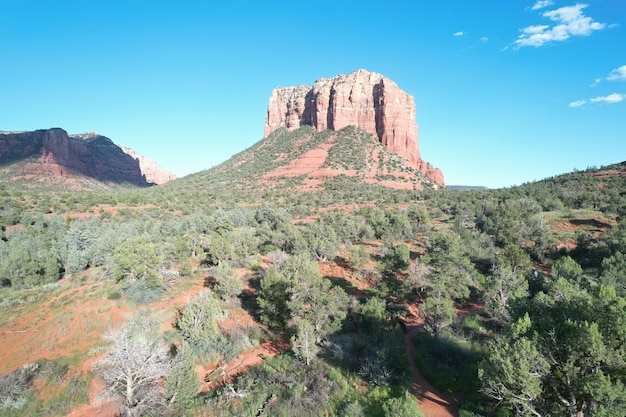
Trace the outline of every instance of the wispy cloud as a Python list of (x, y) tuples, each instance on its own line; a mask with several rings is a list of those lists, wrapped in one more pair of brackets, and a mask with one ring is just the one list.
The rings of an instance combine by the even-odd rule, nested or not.
[(615, 69), (610, 72), (606, 79), (609, 81), (626, 81), (626, 65), (624, 65), (620, 67)]
[(536, 10), (541, 9), (552, 5), (555, 3), (551, 0), (538, 0), (531, 8), (531, 10)]
[(602, 80), (602, 78), (596, 78), (592, 84), (591, 83), (590, 87), (594, 87), (599, 84)]
[[(597, 22), (583, 13), (583, 9), (587, 7), (587, 4), (575, 4), (577, 5), (562, 7), (557, 9), (544, 12), (541, 16), (546, 17), (556, 23), (553, 25), (534, 25), (521, 29), (522, 33), (514, 43), (518, 48), (528, 46), (539, 47), (551, 42), (565, 41), (573, 36), (589, 36), (592, 32), (606, 28), (606, 24)], [(534, 9), (542, 1), (538, 1), (533, 8)]]
[(625, 94), (614, 93), (607, 96), (603, 96), (594, 98), (590, 98), (589, 101), (594, 103), (599, 102), (604, 102), (610, 104), (612, 104), (620, 102), (626, 99), (626, 94)]
[(453, 36), (458, 37), (463, 36), (464, 34), (464, 32), (463, 31), (459, 31), (455, 33), (454, 32)]
[(489, 39), (487, 38), (489, 37), (482, 37), (478, 40), (480, 40), (480, 42), (485, 43), (487, 43)]
[(584, 105), (588, 101), (584, 100), (579, 100), (569, 103), (569, 107), (579, 107)]
[(605, 80), (610, 81), (626, 81), (626, 65), (613, 69), (605, 78), (596, 78), (590, 87), (594, 87), (598, 85), (601, 81)]
[(614, 93), (613, 94), (591, 98), (587, 100), (579, 100), (569, 103), (569, 107), (580, 107), (588, 103), (602, 103), (613, 104), (621, 102), (626, 100), (626, 94)]

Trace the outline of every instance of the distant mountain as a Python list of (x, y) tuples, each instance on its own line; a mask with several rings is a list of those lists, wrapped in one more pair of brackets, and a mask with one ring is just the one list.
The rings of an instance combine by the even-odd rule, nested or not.
[(351, 177), (356, 181), (400, 189), (438, 188), (440, 185), (414, 167), (404, 158), (384, 147), (376, 137), (351, 125), (337, 131), (327, 130), (319, 132), (306, 125), (290, 132), (285, 128), (278, 129), (248, 149), (234, 156), (222, 164), (202, 173), (193, 175), (194, 180), (203, 179), (208, 183), (235, 188), (249, 188), (285, 185), (301, 191), (317, 191), (325, 188), (327, 181), (339, 176)]
[(142, 174), (143, 174), (148, 182), (160, 185), (176, 179), (176, 175), (167, 171), (150, 159), (140, 154), (135, 150), (120, 144), (119, 146), (125, 153), (138, 160)]
[(94, 190), (121, 187), (145, 187), (153, 185), (142, 171), (139, 159), (127, 154), (108, 138), (93, 132), (70, 136), (64, 129), (56, 128), (26, 132), (0, 132), (0, 181), (27, 188), (35, 188), (58, 189), (63, 191), (80, 190)]

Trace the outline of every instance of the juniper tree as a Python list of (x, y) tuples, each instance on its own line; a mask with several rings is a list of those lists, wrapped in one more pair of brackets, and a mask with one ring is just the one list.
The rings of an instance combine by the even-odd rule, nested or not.
[(545, 292), (538, 293), (528, 304), (527, 313), (513, 322), (504, 338), (491, 344), (486, 358), (479, 367), (479, 375), (484, 393), (505, 407), (515, 410), (520, 415), (563, 415), (571, 417), (610, 416), (621, 415), (626, 405), (626, 378), (623, 373), (626, 366), (626, 299), (617, 295), (613, 287), (601, 287), (590, 294), (561, 277), (549, 285)]
[(155, 289), (163, 286), (163, 281), (157, 272), (163, 260), (158, 248), (147, 236), (138, 237), (126, 240), (117, 246), (113, 253), (114, 277), (118, 282), (125, 279), (131, 282), (140, 280), (145, 282), (150, 289)]

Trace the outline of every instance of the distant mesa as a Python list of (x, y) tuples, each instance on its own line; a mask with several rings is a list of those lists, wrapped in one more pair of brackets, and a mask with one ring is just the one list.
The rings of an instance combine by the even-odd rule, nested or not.
[(64, 130), (59, 128), (53, 128), (26, 132), (0, 132), (0, 164), (5, 165), (3, 170), (12, 171), (14, 180), (51, 181), (55, 178), (71, 178), (86, 177), (108, 185), (128, 185), (142, 187), (158, 184), (160, 180), (168, 178), (165, 174), (159, 174), (154, 167), (144, 172), (141, 165), (150, 166), (138, 156), (128, 154), (106, 137), (94, 132), (89, 132), (84, 134), (70, 135)]
[(418, 141), (418, 128), (416, 120), (416, 110), (413, 96), (403, 91), (391, 80), (379, 74), (360, 69), (346, 75), (342, 74), (332, 78), (319, 78), (312, 86), (304, 85), (289, 87), (279, 87), (273, 90), (269, 101), (264, 133), (266, 137), (278, 129), (283, 128), (292, 131), (304, 125), (312, 126), (317, 132), (329, 129), (337, 131), (349, 125), (353, 125), (377, 137), (383, 146), (408, 161), (409, 165), (427, 176), (434, 182), (440, 185), (444, 184), (442, 171), (421, 160)]

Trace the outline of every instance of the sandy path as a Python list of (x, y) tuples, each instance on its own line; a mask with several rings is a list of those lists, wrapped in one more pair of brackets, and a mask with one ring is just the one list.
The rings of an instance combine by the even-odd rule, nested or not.
[(409, 305), (410, 316), (404, 322), (406, 326), (405, 338), (407, 355), (410, 369), (413, 376), (413, 382), (411, 387), (411, 391), (415, 396), (418, 401), (420, 408), (426, 417), (454, 417), (458, 416), (458, 409), (459, 405), (457, 400), (451, 396), (440, 393), (424, 378), (415, 363), (415, 350), (412, 339), (424, 324), (423, 319), (419, 316), (418, 307), (414, 304)]

